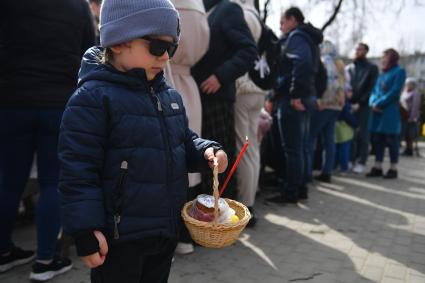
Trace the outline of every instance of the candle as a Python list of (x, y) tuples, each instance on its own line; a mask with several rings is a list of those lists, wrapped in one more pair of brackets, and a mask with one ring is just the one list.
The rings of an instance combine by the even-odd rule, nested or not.
[(247, 136), (246, 138), (246, 142), (240, 152), (228, 175), (220, 191), (219, 197), (221, 196), (225, 189), (230, 179), (237, 167), (242, 157), (246, 150), (249, 145), (249, 141)]

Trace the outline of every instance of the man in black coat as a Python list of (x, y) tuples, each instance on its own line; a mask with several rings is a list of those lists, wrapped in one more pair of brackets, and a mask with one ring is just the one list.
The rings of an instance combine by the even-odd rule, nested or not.
[[(228, 154), (229, 162), (233, 163), (236, 149), (234, 121), (234, 104), (236, 91), (235, 82), (237, 78), (243, 75), (253, 67), (257, 54), (256, 44), (245, 21), (243, 12), (240, 6), (227, 0), (203, 0), (208, 16), (208, 21), (210, 29), (210, 42), (208, 51), (204, 56), (192, 69), (192, 73), (200, 89), (202, 105), (202, 138), (217, 140), (223, 146)], [(236, 191), (235, 176), (233, 176), (225, 192), (226, 196), (233, 196)], [(204, 191), (211, 193), (211, 175), (204, 175), (202, 187)], [(225, 178), (231, 166), (221, 177)]]
[[(29, 279), (44, 281), (71, 269), (72, 265), (70, 260), (65, 258), (60, 259), (55, 257), (55, 248), (61, 224), (59, 199), (57, 190), (59, 170), (57, 152), (57, 142), (60, 123), (64, 106), (76, 87), (81, 58), (85, 51), (94, 44), (94, 27), (88, 4), (85, 0), (62, 0), (58, 1), (42, 0), (35, 1), (29, 0), (7, 0), (0, 3), (3, 14), (1, 18), (0, 47), (0, 214), (0, 272), (4, 272), (15, 266), (30, 262), (37, 257)], [(40, 186), (40, 195), (36, 212), (37, 236), (37, 255), (32, 251), (25, 251), (15, 246), (11, 237), (20, 199), (25, 187), (33, 161), (34, 152), (37, 152), (38, 178)]]
[(351, 149), (351, 161), (354, 166), (352, 171), (359, 174), (364, 172), (366, 161), (367, 161), (369, 140), (368, 124), (369, 108), (368, 104), (370, 95), (372, 91), (379, 73), (377, 66), (369, 61), (366, 57), (369, 50), (368, 44), (360, 43), (356, 46), (354, 63), (348, 64), (347, 69), (350, 79), (350, 83), (352, 91), (350, 100), (356, 118), (360, 126), (356, 130)]

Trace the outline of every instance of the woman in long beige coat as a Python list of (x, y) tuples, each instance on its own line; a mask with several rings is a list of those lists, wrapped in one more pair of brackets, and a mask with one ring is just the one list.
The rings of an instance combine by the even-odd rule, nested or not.
[[(202, 0), (171, 0), (180, 14), (181, 34), (178, 48), (170, 63), (170, 67), (166, 72), (170, 76), (168, 80), (181, 95), (187, 114), (190, 128), (199, 135), (201, 135), (202, 117), (202, 108), (199, 91), (196, 83), (191, 75), (191, 67), (199, 61), (203, 57), (207, 50), (209, 45), (209, 28), (207, 18)], [(176, 253), (189, 253), (193, 251), (193, 247), (190, 236), (186, 230), (182, 232), (181, 240), (176, 249)], [(201, 177), (199, 173), (191, 173), (189, 176), (189, 190), (188, 199), (193, 199), (200, 190), (198, 188), (201, 182)]]
[[(251, 219), (247, 226), (254, 226), (257, 220), (256, 215), (253, 209), (260, 171), (260, 150), (259, 143), (257, 139), (258, 123), (259, 116), (264, 102), (265, 92), (259, 88), (252, 82), (247, 74), (236, 81), (235, 121), (236, 141), (237, 149), (241, 149), (245, 142), (246, 136), (248, 136), (250, 145), (238, 167), (237, 182), (238, 180), (238, 200), (248, 207), (252, 215)], [(254, 5), (254, 0), (234, 0), (232, 1), (240, 5), (244, 12), (244, 16), (254, 40), (258, 43), (262, 29), (258, 13)]]

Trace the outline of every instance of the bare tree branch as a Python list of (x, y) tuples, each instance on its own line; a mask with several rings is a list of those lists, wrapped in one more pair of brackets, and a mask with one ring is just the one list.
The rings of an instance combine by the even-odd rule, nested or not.
[(339, 0), (339, 1), (336, 7), (335, 7), (333, 15), (329, 18), (329, 20), (325, 23), (321, 29), (322, 32), (324, 32), (327, 27), (334, 21), (337, 15), (340, 10), (343, 0)]

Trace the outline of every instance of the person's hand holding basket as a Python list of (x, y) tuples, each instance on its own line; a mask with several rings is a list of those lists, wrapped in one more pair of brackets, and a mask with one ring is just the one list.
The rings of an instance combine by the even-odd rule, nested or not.
[(182, 217), (189, 232), (193, 240), (200, 245), (211, 248), (220, 248), (231, 245), (236, 241), (239, 235), (247, 224), (251, 216), (247, 207), (241, 203), (230, 199), (221, 199), (220, 196), (224, 190), (231, 176), (235, 170), (240, 160), (248, 145), (248, 140), (238, 157), (225, 181), (220, 193), (218, 189), (218, 172), (224, 172), (227, 167), (227, 156), (225, 152), (221, 150), (217, 151), (215, 157), (213, 148), (205, 150), (204, 157), (208, 160), (213, 171), (214, 178), (213, 183), (213, 196), (207, 195), (199, 195), (196, 199), (185, 204), (182, 210)]

